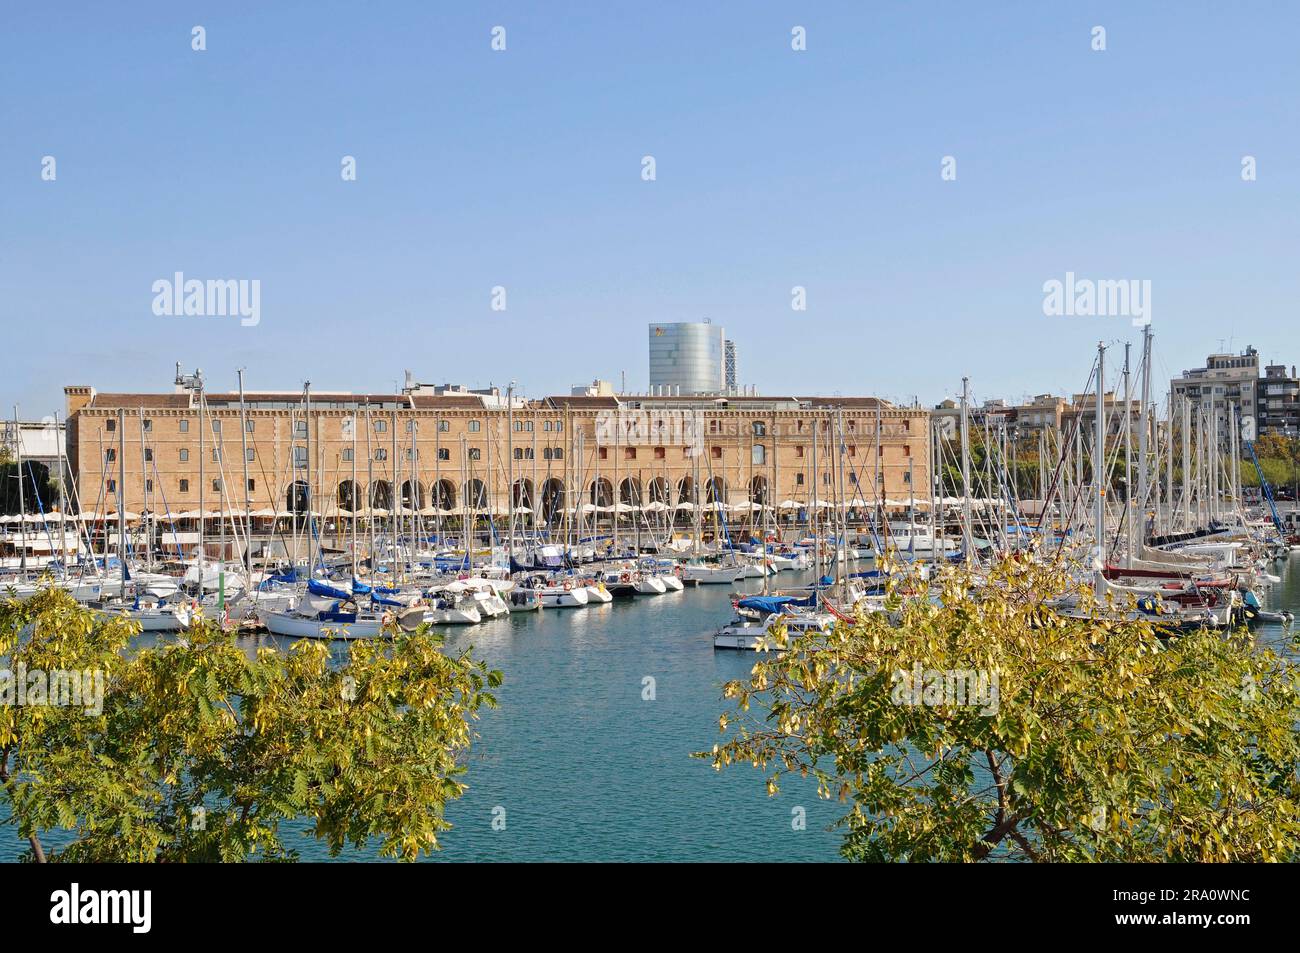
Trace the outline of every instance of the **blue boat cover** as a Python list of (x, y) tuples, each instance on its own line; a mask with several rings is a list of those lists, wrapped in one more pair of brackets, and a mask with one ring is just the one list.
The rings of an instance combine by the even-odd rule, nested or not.
[(308, 583), (308, 591), (314, 595), (342, 600), (348, 600), (352, 599), (352, 594), (321, 580), (311, 579)]
[(796, 598), (792, 596), (752, 596), (740, 600), (737, 604), (739, 608), (752, 609), (769, 613), (781, 612), (784, 606), (797, 602)]

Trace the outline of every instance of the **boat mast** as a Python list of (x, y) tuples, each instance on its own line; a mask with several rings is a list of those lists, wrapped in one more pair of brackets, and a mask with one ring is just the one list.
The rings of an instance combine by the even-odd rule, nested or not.
[(244, 390), (244, 368), (237, 370), (240, 410), (241, 450), (242, 462), (241, 467), (243, 479), (243, 494), (245, 506), (244, 526), (245, 530), (245, 555), (244, 562), (246, 570), (250, 575), (248, 585), (252, 584), (251, 575), (252, 571), (251, 536), (251, 500), (249, 487), (246, 404)]
[(312, 458), (310, 381), (305, 381), (303, 390), (304, 406), (306, 465), (306, 507), (305, 524), (307, 535), (308, 579), (314, 574), (316, 563), (316, 543), (312, 520), (312, 508), (314, 504)]
[(1104, 363), (1105, 345), (1099, 341), (1098, 350), (1096, 388), (1095, 423), (1093, 476), (1095, 487), (1095, 515), (1096, 537), (1100, 559), (1104, 568), (1106, 558), (1105, 547), (1105, 507), (1106, 483), (1104, 472), (1106, 468), (1105, 445), (1104, 376)]
[[(67, 539), (68, 501), (65, 473), (69, 471), (65, 470), (65, 441), (57, 438), (60, 432), (57, 412), (54, 416), (54, 424), (58, 450), (57, 458), (59, 467), (59, 473), (58, 477), (60, 497), (60, 548), (63, 578), (67, 578), (69, 556)], [(66, 435), (66, 426), (64, 431)]]
[(351, 446), (352, 480), (348, 500), (352, 515), (351, 521), (352, 537), (351, 551), (352, 575), (353, 580), (357, 578), (358, 516), (360, 505), (358, 498), (358, 485), (357, 481), (358, 471), (356, 456), (358, 439), (356, 433), (358, 422), (355, 405), (352, 410), (351, 425), (352, 448)]
[(972, 509), (971, 500), (969, 426), (969, 377), (963, 377), (960, 422), (961, 462), (963, 502), (963, 546), (966, 566), (972, 566), (973, 556)]
[(1143, 329), (1143, 347), (1141, 372), (1141, 386), (1139, 400), (1141, 427), (1139, 434), (1139, 448), (1138, 503), (1144, 515), (1139, 531), (1143, 543), (1146, 539), (1145, 522), (1145, 514), (1148, 503), (1148, 458), (1149, 444), (1148, 409), (1150, 398), (1151, 326), (1145, 325)]
[(145, 558), (147, 567), (152, 569), (152, 535), (149, 531), (148, 515), (149, 511), (149, 504), (148, 487), (144, 430), (143, 407), (138, 407), (138, 414), (140, 445), (140, 456), (142, 469), (141, 480), (142, 502), (141, 517), (141, 526), (147, 540)]
[(1134, 530), (1134, 505), (1132, 481), (1132, 449), (1131, 442), (1132, 420), (1131, 408), (1132, 384), (1130, 369), (1130, 344), (1126, 342), (1123, 372), (1123, 398), (1124, 402), (1123, 417), (1125, 461), (1125, 496), (1126, 566), (1132, 568), (1135, 543)]
[(194, 380), (194, 390), (198, 403), (198, 427), (199, 431), (198, 460), (199, 469), (198, 482), (198, 541), (196, 562), (200, 597), (201, 599), (204, 573), (204, 541), (205, 519), (204, 507), (205, 499), (205, 459), (205, 430), (206, 420), (204, 412), (203, 387), (201, 369), (196, 369)]
[(371, 444), (372, 424), (369, 402), (367, 398), (365, 405), (365, 416), (367, 440), (367, 493), (366, 502), (369, 544), (368, 549), (368, 557), (370, 572), (370, 579), (372, 586), (375, 579), (375, 531), (374, 526), (375, 516), (374, 512), (375, 504), (373, 469), (373, 452)]
[(118, 435), (118, 449), (117, 453), (118, 463), (117, 500), (119, 531), (118, 553), (121, 577), (121, 595), (125, 599), (127, 579), (126, 547), (125, 482), (125, 447), (124, 432), (125, 410), (119, 406), (117, 423)]
[(20, 548), (20, 570), (25, 574), (27, 550), (25, 522), (25, 500), (23, 480), (22, 439), (19, 420), (18, 405), (14, 404), (14, 427), (13, 431), (15, 448), (19, 497), (19, 522)]
[(513, 379), (507, 387), (507, 463), (508, 491), (507, 495), (509, 511), (507, 525), (507, 540), (506, 545), (508, 567), (509, 558), (513, 551), (515, 532), (515, 496), (514, 492), (513, 413), (513, 393), (514, 383)]

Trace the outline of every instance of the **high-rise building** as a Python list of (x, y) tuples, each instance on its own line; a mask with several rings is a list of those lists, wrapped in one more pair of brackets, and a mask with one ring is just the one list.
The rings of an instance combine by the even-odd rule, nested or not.
[(724, 389), (724, 329), (707, 322), (685, 322), (649, 325), (649, 384), (651, 393), (665, 395), (720, 394)]
[(1182, 377), (1171, 380), (1171, 392), (1176, 408), (1181, 408), (1183, 399), (1191, 404), (1193, 417), (1205, 412), (1217, 417), (1217, 432), (1225, 446), (1230, 432), (1230, 407), (1234, 410), (1238, 420), (1253, 418), (1257, 411), (1260, 379), (1260, 367), (1258, 351), (1252, 346), (1240, 354), (1223, 353), (1209, 355), (1204, 367), (1184, 371)]
[(736, 393), (738, 388), (737, 381), (737, 367), (735, 342), (727, 338), (724, 342), (724, 383), (727, 393), (732, 394)]

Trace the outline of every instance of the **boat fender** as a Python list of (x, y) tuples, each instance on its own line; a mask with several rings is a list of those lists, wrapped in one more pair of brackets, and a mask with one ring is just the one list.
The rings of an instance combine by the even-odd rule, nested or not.
[(620, 577), (620, 581), (623, 583), (627, 583), (631, 581), (631, 577), (629, 573), (623, 572)]

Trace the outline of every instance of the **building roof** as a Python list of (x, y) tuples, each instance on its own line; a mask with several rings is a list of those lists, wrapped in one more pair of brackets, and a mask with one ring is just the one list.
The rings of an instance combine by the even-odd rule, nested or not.
[(884, 409), (896, 409), (890, 401), (871, 396), (846, 397), (836, 396), (834, 397), (800, 397), (796, 399), (802, 402), (806, 402), (815, 407), (874, 408), (878, 406)]
[(465, 408), (476, 409), (485, 407), (483, 395), (467, 394), (444, 394), (440, 395), (424, 394), (411, 394), (411, 401), (414, 409), (421, 410), (456, 409)]
[(621, 406), (618, 397), (609, 396), (564, 395), (545, 398), (543, 402), (544, 406), (556, 409), (572, 409), (577, 410), (615, 408)]
[(182, 409), (190, 407), (190, 395), (186, 393), (110, 393), (95, 392), (87, 407), (97, 409), (168, 409), (173, 408)]

